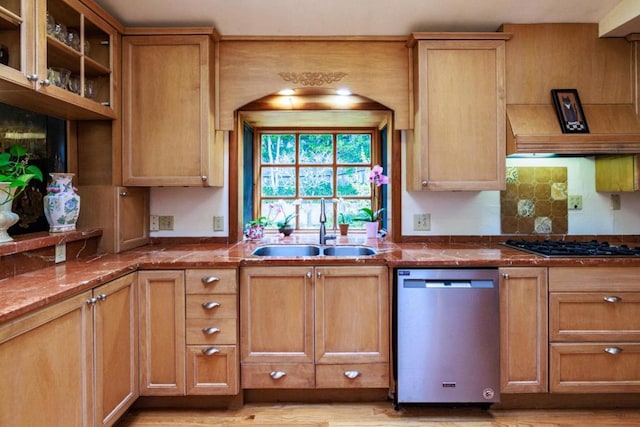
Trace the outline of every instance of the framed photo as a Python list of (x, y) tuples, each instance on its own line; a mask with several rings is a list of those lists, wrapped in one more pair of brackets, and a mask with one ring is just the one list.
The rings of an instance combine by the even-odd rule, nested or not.
[(588, 127), (577, 91), (576, 89), (552, 89), (551, 93), (560, 125), (563, 133), (589, 133)]

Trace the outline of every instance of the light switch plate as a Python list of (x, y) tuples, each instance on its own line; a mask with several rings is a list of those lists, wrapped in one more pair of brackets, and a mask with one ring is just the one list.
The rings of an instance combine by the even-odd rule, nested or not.
[(213, 219), (213, 231), (223, 231), (224, 229), (224, 217), (222, 216), (214, 216)]

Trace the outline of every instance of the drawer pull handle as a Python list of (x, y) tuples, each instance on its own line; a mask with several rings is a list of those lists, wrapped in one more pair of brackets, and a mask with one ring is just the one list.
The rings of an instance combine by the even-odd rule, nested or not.
[(604, 299), (603, 300), (610, 303), (614, 303), (622, 301), (622, 298), (621, 298), (617, 296), (606, 296), (602, 298)]
[(616, 347), (608, 347), (604, 349), (604, 351), (610, 354), (615, 355), (620, 354), (623, 350), (622, 348)]
[(354, 379), (360, 376), (360, 373), (361, 372), (353, 370), (355, 371), (348, 371), (344, 372), (344, 374), (347, 378), (352, 379)]
[(216, 327), (206, 327), (202, 329), (203, 333), (207, 335), (212, 335), (216, 333), (220, 332), (220, 329)]
[(209, 347), (207, 348), (202, 350), (202, 353), (207, 356), (211, 356), (217, 353), (219, 353), (220, 350), (214, 347)]
[(201, 280), (204, 285), (209, 284), (220, 281), (219, 277), (213, 276), (204, 276)]
[(269, 373), (270, 377), (275, 380), (278, 380), (282, 378), (286, 375), (286, 372), (282, 371), (273, 371)]
[(220, 306), (221, 305), (217, 302), (211, 301), (207, 302), (202, 303), (202, 307), (207, 310), (211, 310), (212, 309)]

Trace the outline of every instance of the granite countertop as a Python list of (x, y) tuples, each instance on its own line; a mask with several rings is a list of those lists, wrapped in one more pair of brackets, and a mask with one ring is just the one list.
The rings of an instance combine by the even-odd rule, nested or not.
[(49, 304), (72, 296), (139, 269), (232, 268), (245, 265), (299, 265), (303, 263), (314, 265), (386, 265), (393, 267), (470, 267), (549, 266), (590, 266), (617, 265), (621, 266), (640, 265), (640, 259), (628, 258), (546, 258), (481, 240), (466, 242), (391, 243), (378, 239), (366, 239), (362, 237), (339, 237), (337, 241), (329, 244), (363, 244), (378, 249), (378, 255), (362, 257), (343, 257), (317, 256), (286, 258), (282, 257), (270, 258), (252, 256), (251, 252), (258, 246), (266, 244), (317, 244), (317, 239), (311, 237), (283, 238), (272, 236), (257, 242), (241, 242), (231, 245), (203, 243), (167, 244), (149, 245), (119, 254), (105, 254), (74, 260), (0, 280), (0, 322), (4, 322)]

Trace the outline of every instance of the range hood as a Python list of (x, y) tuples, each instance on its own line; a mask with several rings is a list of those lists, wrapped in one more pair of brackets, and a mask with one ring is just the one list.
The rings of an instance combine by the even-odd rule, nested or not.
[(640, 120), (632, 104), (611, 104), (583, 105), (583, 110), (590, 132), (578, 134), (563, 134), (553, 104), (547, 105), (507, 105), (507, 155), (516, 154), (551, 153), (570, 155), (588, 155), (614, 153), (640, 153)]

